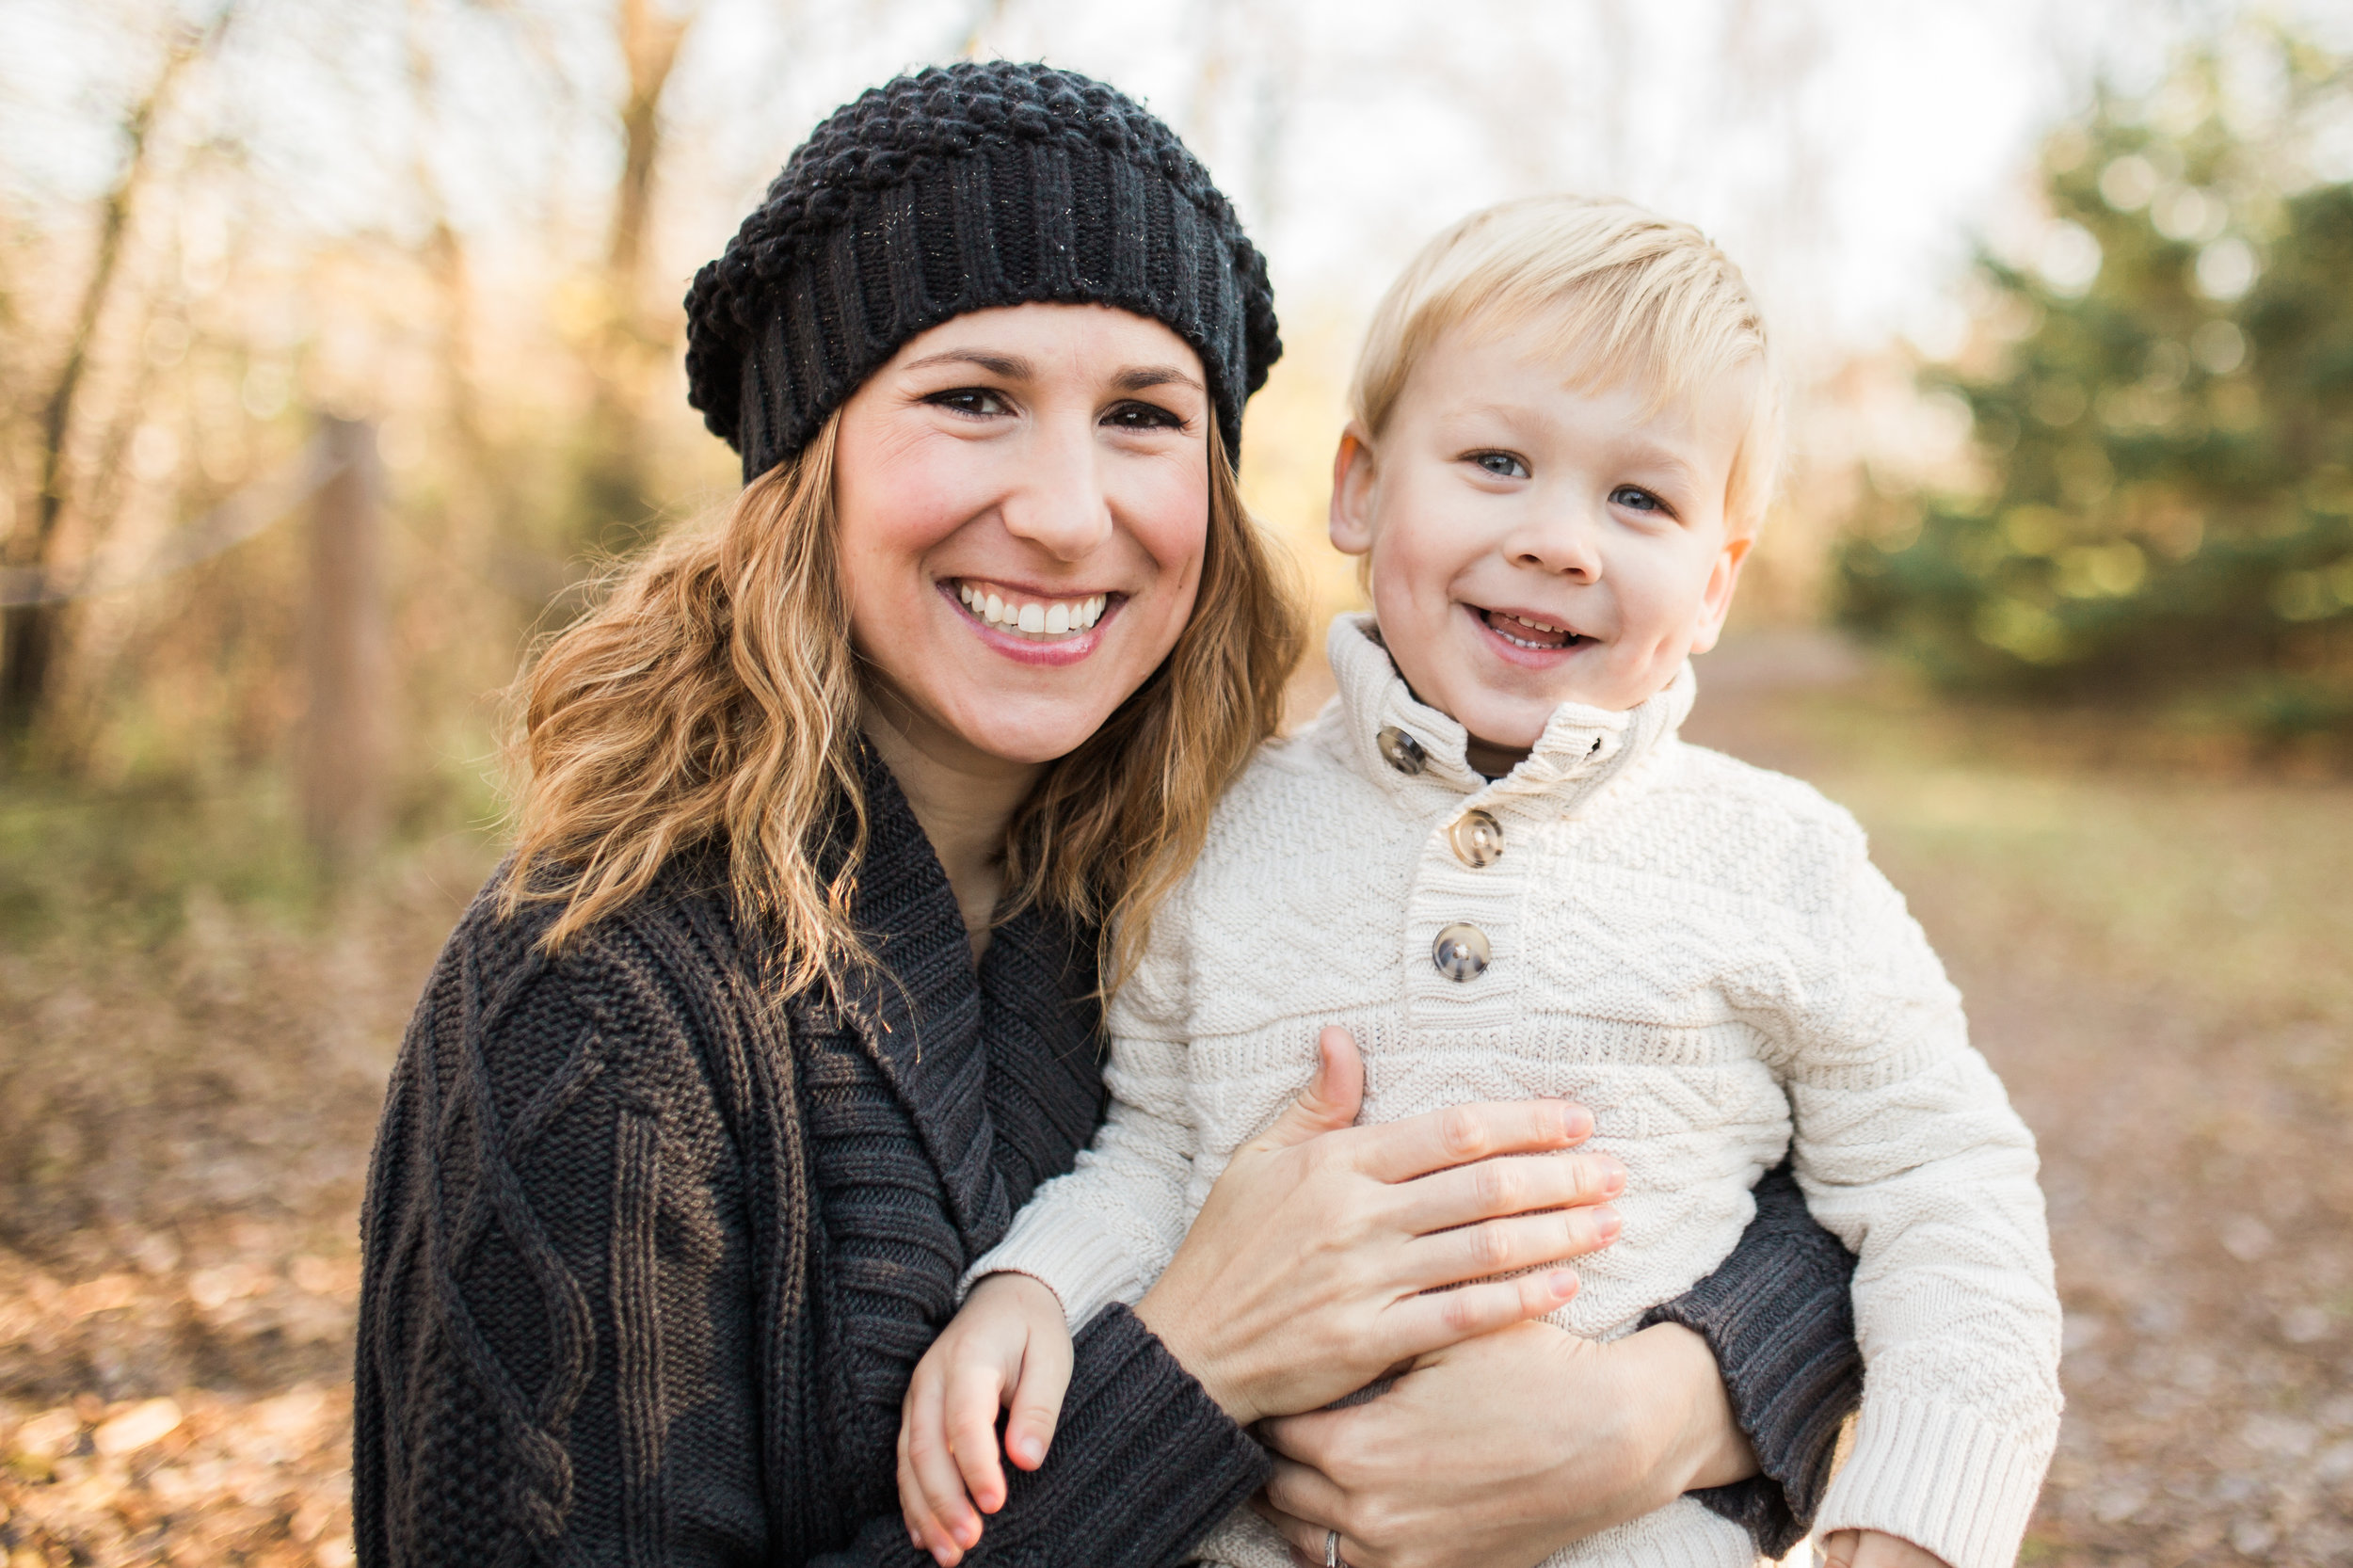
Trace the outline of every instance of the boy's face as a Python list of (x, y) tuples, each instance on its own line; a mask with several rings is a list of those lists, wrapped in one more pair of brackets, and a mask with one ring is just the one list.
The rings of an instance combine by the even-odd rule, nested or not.
[(1343, 552), (1371, 554), (1374, 611), (1392, 659), (1419, 697), (1460, 720), (1473, 736), (1472, 764), (1499, 774), (1536, 742), (1554, 709), (1567, 700), (1614, 711), (1633, 709), (1667, 686), (1688, 654), (1714, 646), (1749, 540), (1728, 538), (1724, 499), (1754, 392), (1751, 371), (1647, 416), (1641, 388), (1570, 391), (1558, 354), (1546, 356), (1531, 335), (1448, 331), (1414, 368), (1376, 450), (1353, 424), (1337, 456), (1330, 536)]

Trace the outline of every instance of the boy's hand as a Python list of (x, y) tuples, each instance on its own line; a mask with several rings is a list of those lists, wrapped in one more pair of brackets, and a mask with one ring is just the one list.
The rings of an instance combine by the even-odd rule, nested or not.
[(1005, 1438), (1006, 1455), (1026, 1471), (1043, 1464), (1072, 1369), (1070, 1338), (1059, 1301), (1044, 1284), (1027, 1275), (997, 1272), (979, 1281), (959, 1312), (919, 1362), (904, 1403), (898, 1451), (898, 1480), (904, 1516), (913, 1543), (951, 1568), (982, 1538), (981, 1513), (1003, 1507), (1008, 1490), (996, 1450), (999, 1410), (1009, 1410)]
[(1941, 1559), (1901, 1538), (1875, 1530), (1844, 1530), (1833, 1533), (1823, 1544), (1827, 1568), (1949, 1568)]

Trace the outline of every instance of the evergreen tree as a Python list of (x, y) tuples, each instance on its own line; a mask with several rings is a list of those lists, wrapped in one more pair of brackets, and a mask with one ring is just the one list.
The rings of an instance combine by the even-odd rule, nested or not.
[(2249, 721), (2277, 729), (2353, 728), (2353, 63), (2289, 35), (2240, 35), (2184, 56), (2157, 91), (2133, 102), (2103, 88), (2087, 115), (2045, 142), (2041, 173), (2053, 222), (2032, 262), (1980, 253), (1988, 307), (1977, 321), (1977, 351), (1924, 376), (1966, 401), (1986, 484), (1975, 494), (1911, 497), (1877, 504), (1851, 534), (1839, 560), (1844, 618), (1907, 649), (1943, 682), (2069, 698), (2228, 696)]

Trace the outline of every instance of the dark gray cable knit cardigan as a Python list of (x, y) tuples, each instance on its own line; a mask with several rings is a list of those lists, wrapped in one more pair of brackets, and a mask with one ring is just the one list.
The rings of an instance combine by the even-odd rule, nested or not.
[[(870, 764), (871, 848), (856, 910), (889, 974), (856, 996), (763, 998), (758, 938), (732, 917), (720, 876), (687, 863), (556, 961), (534, 950), (547, 909), (502, 920), (488, 888), (460, 921), (425, 988), (395, 1071), (368, 1184), (355, 1415), (354, 1513), (364, 1565), (923, 1565), (895, 1506), (895, 1433), (911, 1368), (953, 1309), (955, 1282), (1040, 1182), (1069, 1168), (1102, 1109), (1091, 941), (1032, 911), (1000, 927), (976, 976), (946, 877), (887, 771)], [(1113, 1306), (1078, 1335), (1075, 1372), (1048, 1463), (1037, 1474), (1012, 1473), (1009, 1505), (990, 1521), (975, 1564), (1167, 1566), (1266, 1480), (1268, 1460), (1131, 1314)], [(1793, 1543), (1825, 1483), (1835, 1429), (1860, 1391), (1848, 1300), (1851, 1257), (1810, 1219), (1785, 1171), (1759, 1186), (1757, 1222), (1717, 1274), (1651, 1317), (1690, 1324), (1711, 1341), (1766, 1476), (1702, 1496), (1777, 1555)]]

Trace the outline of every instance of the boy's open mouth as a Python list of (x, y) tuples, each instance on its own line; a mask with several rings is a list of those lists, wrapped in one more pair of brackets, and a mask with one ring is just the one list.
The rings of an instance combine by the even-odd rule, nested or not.
[(1511, 645), (1532, 650), (1558, 650), (1580, 646), (1595, 640), (1568, 628), (1516, 613), (1495, 610), (1475, 610), (1475, 614), (1488, 629)]

